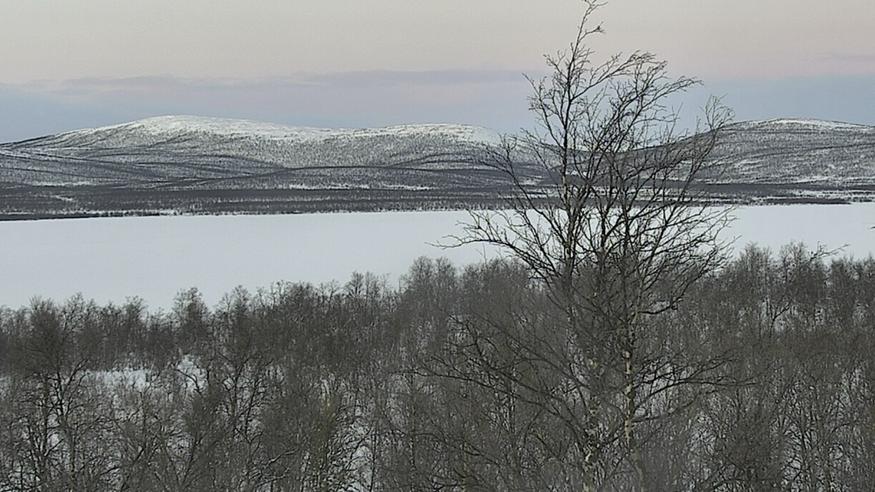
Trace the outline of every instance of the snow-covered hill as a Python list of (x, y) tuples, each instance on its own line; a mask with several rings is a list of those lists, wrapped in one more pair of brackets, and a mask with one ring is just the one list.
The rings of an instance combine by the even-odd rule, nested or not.
[[(109, 212), (178, 211), (210, 213), (232, 211), (275, 212), (378, 208), (458, 207), (468, 204), (495, 205), (510, 185), (501, 173), (477, 162), (482, 150), (500, 141), (499, 135), (485, 128), (461, 125), (408, 125), (374, 129), (331, 129), (296, 127), (249, 121), (185, 116), (165, 116), (100, 128), (81, 130), (0, 145), (0, 215)], [(779, 119), (736, 123), (728, 127), (713, 155), (723, 163), (723, 172), (707, 180), (719, 194), (761, 200), (777, 194), (792, 197), (812, 198), (875, 195), (875, 127), (817, 120)], [(523, 177), (530, 183), (545, 177), (530, 167)]]
[(730, 126), (723, 135), (713, 156), (727, 163), (723, 173), (717, 180), (722, 182), (741, 183), (817, 183), (837, 186), (863, 184), (875, 184), (875, 127), (830, 121), (795, 119), (773, 119), (762, 121), (741, 122)]
[(4, 181), (46, 184), (151, 184), (170, 185), (198, 180), (206, 187), (210, 180), (221, 180), (224, 188), (230, 179), (241, 187), (269, 187), (290, 172), (328, 167), (460, 168), (468, 165), (472, 151), (498, 140), (498, 135), (483, 128), (459, 125), (411, 125), (372, 129), (327, 129), (284, 126), (250, 121), (184, 116), (165, 116), (101, 128), (81, 130), (0, 146), (0, 175)]
[(497, 138), (497, 134), (484, 128), (464, 125), (440, 124), (403, 125), (380, 128), (340, 129), (290, 126), (246, 120), (182, 115), (184, 116), (160, 116), (112, 126), (74, 131), (58, 135), (66, 140), (82, 139), (91, 140), (98, 139), (101, 145), (108, 146), (120, 145), (129, 146), (138, 142), (160, 142), (183, 136), (197, 136), (204, 139), (239, 138), (276, 141), (288, 144), (317, 143), (339, 139), (356, 140), (372, 138), (442, 138), (472, 143), (489, 142)]

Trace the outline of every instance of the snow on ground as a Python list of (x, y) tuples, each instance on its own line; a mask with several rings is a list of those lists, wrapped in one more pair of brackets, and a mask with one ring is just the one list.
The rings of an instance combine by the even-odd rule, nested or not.
[[(108, 386), (116, 386), (120, 385), (139, 390), (146, 388), (153, 380), (155, 375), (150, 369), (142, 369), (124, 368), (110, 370), (92, 371), (88, 373), (99, 383)], [(175, 368), (176, 372), (182, 379), (183, 384), (187, 389), (192, 390), (206, 381), (204, 371), (198, 367), (192, 355), (184, 355)]]
[(872, 128), (865, 125), (856, 124), (833, 121), (812, 119), (803, 119), (781, 118), (755, 122), (762, 125), (800, 126), (815, 129), (831, 130), (836, 129), (863, 129)]
[(482, 127), (454, 124), (424, 124), (402, 125), (379, 128), (348, 129), (344, 128), (323, 128), (291, 126), (247, 120), (180, 115), (149, 118), (132, 122), (98, 128), (74, 131), (66, 134), (70, 136), (82, 136), (104, 132), (123, 131), (141, 131), (155, 136), (179, 135), (187, 133), (200, 133), (226, 137), (256, 137), (296, 143), (315, 143), (337, 138), (351, 139), (366, 137), (444, 137), (468, 143), (497, 143), (500, 137), (496, 132)]
[(91, 374), (101, 383), (108, 386), (124, 385), (133, 387), (137, 389), (141, 389), (145, 387), (149, 381), (149, 371), (145, 369), (136, 369), (129, 368), (125, 369), (104, 371), (95, 371)]

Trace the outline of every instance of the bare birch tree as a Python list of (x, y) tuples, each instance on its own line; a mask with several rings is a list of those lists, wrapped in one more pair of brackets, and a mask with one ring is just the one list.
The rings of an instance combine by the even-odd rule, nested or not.
[[(564, 333), (543, 334), (507, 329), (502, 334), (514, 338), (515, 362), (480, 367), (491, 376), (515, 383), (514, 396), (527, 401), (540, 401), (577, 440), (585, 488), (594, 489), (599, 482), (623, 475), (637, 489), (644, 489), (646, 474), (640, 454), (640, 425), (684, 408), (692, 397), (676, 402), (679, 388), (685, 385), (716, 386), (707, 376), (721, 360), (689, 360), (675, 344), (658, 339), (668, 334), (653, 324), (660, 314), (676, 308), (691, 285), (719, 266), (725, 254), (717, 235), (727, 222), (727, 209), (710, 207), (703, 195), (702, 179), (717, 170), (709, 156), (731, 115), (718, 101), (709, 102), (693, 130), (679, 131), (679, 114), (669, 105), (675, 97), (698, 83), (694, 78), (668, 76), (666, 63), (643, 51), (598, 61), (589, 41), (603, 30), (591, 21), (600, 4), (588, 1), (576, 37), (567, 50), (545, 57), (550, 74), (542, 79), (531, 79), (530, 107), (538, 127), (489, 151), (483, 162), (504, 172), (514, 184), (505, 212), (475, 212), (459, 242), (495, 244), (526, 264), (562, 313)], [(540, 386), (523, 377), (520, 365), (559, 377), (534, 379), (553, 382)], [(470, 337), (464, 344), (483, 343), (483, 337)], [(472, 358), (484, 353), (484, 347), (474, 347)], [(473, 377), (455, 372), (454, 377)]]

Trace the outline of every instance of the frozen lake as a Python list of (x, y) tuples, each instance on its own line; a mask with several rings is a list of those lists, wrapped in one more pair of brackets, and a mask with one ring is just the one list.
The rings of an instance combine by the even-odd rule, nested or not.
[[(418, 256), (445, 257), (458, 264), (474, 263), (496, 254), (473, 246), (445, 250), (433, 245), (459, 229), (459, 223), (469, 218), (465, 212), (392, 212), (269, 216), (208, 216), (87, 219), (0, 223), (0, 305), (19, 307), (36, 295), (61, 300), (79, 292), (100, 302), (122, 301), (129, 296), (140, 296), (152, 307), (169, 307), (178, 290), (197, 286), (211, 305), (238, 284), (253, 290), (278, 281), (345, 282), (353, 271), (367, 271), (387, 275), (393, 283)], [(727, 238), (736, 237), (736, 250), (753, 241), (775, 249), (791, 241), (802, 241), (812, 247), (821, 244), (828, 248), (844, 247), (843, 254), (864, 257), (875, 252), (875, 203), (844, 205), (805, 205), (742, 207), (735, 211), (736, 220), (726, 232)]]

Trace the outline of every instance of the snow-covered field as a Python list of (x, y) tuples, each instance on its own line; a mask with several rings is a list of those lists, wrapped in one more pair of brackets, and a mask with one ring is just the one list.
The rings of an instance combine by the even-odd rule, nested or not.
[[(35, 295), (61, 300), (79, 292), (100, 302), (122, 301), (128, 296), (140, 296), (152, 307), (168, 308), (177, 291), (193, 286), (200, 289), (210, 304), (238, 285), (251, 289), (268, 286), (275, 281), (345, 282), (353, 271), (368, 271), (389, 276), (389, 282), (396, 282), (417, 256), (446, 257), (458, 264), (469, 264), (498, 254), (479, 245), (444, 250), (434, 244), (451, 242), (443, 237), (460, 231), (459, 223), (469, 218), (465, 212), (394, 212), (380, 213), (323, 214), (256, 216), (201, 216), (58, 220), (0, 223), (0, 304), (18, 308)], [(776, 249), (790, 241), (803, 241), (813, 247), (819, 243), (830, 249), (845, 246), (844, 253), (860, 257), (875, 253), (875, 202), (849, 205), (802, 205), (742, 207), (735, 212), (737, 219), (725, 234), (727, 239), (736, 238), (736, 249), (752, 241)]]

